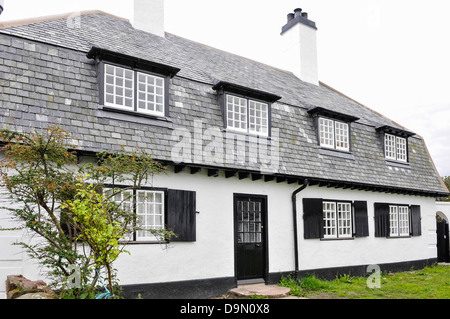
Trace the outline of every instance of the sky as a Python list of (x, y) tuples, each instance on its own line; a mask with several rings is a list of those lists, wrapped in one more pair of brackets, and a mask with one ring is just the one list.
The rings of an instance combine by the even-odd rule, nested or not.
[[(447, 0), (298, 0), (275, 1), (271, 0), (165, 0), (165, 31), (173, 34), (274, 66), (279, 66), (281, 28), (286, 22), (286, 16), (296, 8), (302, 8), (317, 25), (319, 76), (320, 81), (393, 120), (424, 138), (440, 176), (450, 176), (450, 20), (447, 15), (450, 4)], [(5, 11), (0, 17), (0, 22), (19, 19), (85, 10), (98, 9), (132, 20), (133, 16), (132, 0), (74, 0), (70, 1), (52, 0), (5, 0)]]

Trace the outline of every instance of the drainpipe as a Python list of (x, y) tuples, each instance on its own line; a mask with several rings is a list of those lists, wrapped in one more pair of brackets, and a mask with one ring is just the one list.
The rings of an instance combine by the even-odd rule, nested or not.
[(296, 199), (296, 195), (300, 192), (304, 190), (309, 184), (309, 180), (305, 178), (304, 184), (299, 188), (295, 190), (292, 194), (293, 215), (294, 229), (294, 246), (295, 266), (295, 273), (296, 277), (297, 277), (299, 269), (298, 254), (298, 241), (297, 220), (297, 214)]

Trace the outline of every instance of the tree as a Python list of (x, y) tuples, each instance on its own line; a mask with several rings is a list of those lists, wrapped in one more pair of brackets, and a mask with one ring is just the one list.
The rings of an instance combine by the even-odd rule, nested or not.
[[(447, 188), (450, 190), (450, 176), (447, 176), (442, 178)], [(450, 201), (450, 196), (445, 198), (440, 199), (440, 201)]]
[[(14, 201), (21, 204), (21, 208), (8, 208), (14, 218), (21, 222), (21, 227), (27, 229), (34, 238), (33, 242), (20, 242), (30, 256), (48, 268), (55, 287), (62, 289), (69, 287), (73, 270), (77, 269), (81, 276), (80, 286), (75, 293), (79, 296), (93, 293), (100, 273), (105, 273), (109, 288), (112, 293), (116, 283), (112, 264), (125, 249), (127, 232), (138, 230), (134, 209), (127, 208), (113, 200), (115, 195), (139, 188), (154, 174), (164, 171), (164, 167), (144, 151), (129, 153), (114, 153), (103, 152), (96, 157), (99, 165), (92, 163), (84, 165), (77, 164), (77, 155), (68, 141), (73, 140), (72, 135), (60, 128), (52, 126), (41, 131), (17, 132), (6, 129), (0, 131), (0, 140), (7, 144), (0, 149), (5, 153), (0, 163), (0, 182), (8, 191)], [(161, 230), (158, 238), (166, 239), (175, 234), (168, 231)], [(103, 194), (102, 190), (107, 183), (111, 192)], [(130, 185), (126, 188), (117, 188), (118, 184)]]

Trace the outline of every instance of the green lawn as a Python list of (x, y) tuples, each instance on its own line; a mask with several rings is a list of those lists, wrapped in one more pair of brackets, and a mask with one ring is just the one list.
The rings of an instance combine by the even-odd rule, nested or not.
[(282, 279), (279, 285), (291, 288), (291, 295), (316, 299), (320, 298), (325, 299), (335, 299), (339, 298), (350, 299), (450, 299), (450, 266), (437, 265), (419, 270), (413, 270), (405, 272), (395, 273), (382, 273), (380, 279), (380, 288), (369, 288), (367, 284), (368, 277), (356, 277), (342, 276), (331, 281), (318, 280), (314, 275), (306, 277), (296, 280), (289, 277)]

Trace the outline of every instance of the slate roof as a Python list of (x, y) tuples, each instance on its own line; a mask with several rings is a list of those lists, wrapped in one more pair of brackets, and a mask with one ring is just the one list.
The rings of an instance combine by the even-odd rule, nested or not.
[[(203, 127), (224, 127), (216, 92), (211, 88), (220, 81), (228, 82), (277, 95), (282, 98), (272, 106), (272, 127), (279, 129), (280, 163), (277, 173), (292, 176), (422, 191), (435, 195), (447, 192), (438, 175), (422, 139), (417, 135), (409, 138), (410, 167), (387, 166), (383, 153), (382, 141), (376, 127), (388, 126), (405, 130), (402, 126), (360, 104), (322, 83), (318, 86), (303, 82), (289, 72), (167, 33), (165, 38), (134, 29), (128, 21), (99, 11), (83, 12), (79, 22), (68, 21), (68, 15), (0, 25), (0, 49), (0, 60), (13, 62), (0, 64), (0, 71), (12, 75), (5, 77), (10, 89), (4, 90), (0, 100), (4, 107), (0, 114), (3, 123), (9, 122), (25, 129), (27, 125), (41, 127), (45, 121), (63, 125), (79, 139), (78, 148), (90, 151), (118, 149), (118, 143), (129, 149), (143, 147), (150, 149), (155, 158), (170, 161), (172, 147), (178, 142), (173, 140), (172, 134), (175, 128), (182, 126), (192, 131), (196, 120), (201, 120)], [(130, 56), (179, 68), (179, 72), (170, 82), (170, 122), (164, 122), (105, 112), (98, 104), (98, 88), (96, 70), (93, 62), (85, 55), (93, 46)], [(352, 155), (350, 159), (330, 155), (319, 148), (312, 119), (306, 110), (319, 107), (359, 118), (352, 126)], [(258, 170), (262, 168), (247, 162), (226, 164), (202, 160), (201, 164), (230, 168)]]

